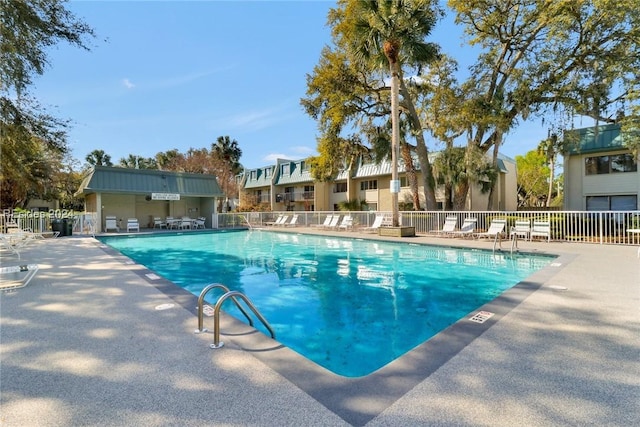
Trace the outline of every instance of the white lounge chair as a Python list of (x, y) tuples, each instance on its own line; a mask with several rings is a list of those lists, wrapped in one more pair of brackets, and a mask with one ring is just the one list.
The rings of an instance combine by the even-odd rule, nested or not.
[(529, 220), (516, 220), (515, 225), (511, 227), (510, 234), (510, 238), (513, 239), (514, 237), (521, 238), (525, 240), (530, 240), (531, 225)]
[(128, 218), (127, 223), (127, 232), (136, 231), (140, 232), (140, 227), (137, 218)]
[(340, 219), (341, 215), (334, 215), (331, 220), (329, 224), (325, 227), (322, 228), (329, 229), (335, 229), (340, 221)]
[(311, 226), (314, 227), (318, 227), (322, 228), (324, 227), (328, 227), (332, 220), (334, 215), (332, 214), (328, 214), (325, 218), (324, 222), (321, 224), (315, 224)]
[(367, 232), (376, 232), (382, 225), (385, 219), (385, 215), (376, 215), (376, 216), (371, 226), (361, 228), (360, 231)]
[(353, 218), (349, 215), (345, 215), (340, 223), (337, 228), (340, 230), (345, 230), (352, 229), (353, 227)]
[(457, 217), (455, 216), (447, 216), (443, 225), (442, 229), (436, 230), (430, 230), (430, 233), (447, 236), (452, 234), (455, 230), (457, 223)]
[(8, 290), (21, 288), (27, 286), (40, 267), (36, 264), (25, 265), (2, 267), (0, 269), (0, 290), (4, 291)]
[(501, 247), (502, 238), (504, 231), (506, 227), (506, 219), (493, 219), (490, 224), (489, 229), (485, 232), (475, 233), (474, 236), (479, 239), (482, 238), (492, 238), (494, 242), (494, 251), (496, 243), (498, 241)]
[(533, 226), (530, 233), (530, 238), (532, 241), (534, 237), (542, 237), (547, 239), (547, 241), (550, 241), (551, 232), (550, 221), (534, 221)]
[(297, 223), (299, 216), (298, 214), (294, 214), (289, 222), (286, 222), (286, 221), (280, 224), (282, 226), (287, 227), (292, 226), (290, 227), (294, 227), (298, 224)]
[(165, 220), (164, 222), (160, 217), (155, 217), (154, 220), (154, 229), (157, 228), (161, 228), (159, 229), (166, 228), (167, 228), (167, 224)]
[(459, 230), (456, 230), (450, 233), (453, 237), (468, 237), (466, 236), (472, 237), (475, 232), (477, 222), (477, 218), (465, 218), (463, 223)]

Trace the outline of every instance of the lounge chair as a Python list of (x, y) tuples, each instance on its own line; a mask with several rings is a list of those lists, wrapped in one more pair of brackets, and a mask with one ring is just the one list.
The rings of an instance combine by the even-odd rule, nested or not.
[(489, 229), (485, 232), (475, 233), (474, 236), (479, 239), (482, 238), (492, 238), (494, 242), (494, 251), (496, 242), (500, 242), (499, 243), (501, 247), (502, 238), (506, 225), (506, 219), (493, 219), (490, 224)]
[(328, 227), (332, 220), (334, 215), (332, 214), (328, 214), (325, 218), (324, 222), (321, 224), (315, 224), (311, 226), (313, 227), (319, 227), (321, 228)]
[(449, 234), (455, 237), (468, 237), (466, 236), (472, 237), (474, 234), (477, 221), (477, 218), (465, 218), (463, 223), (459, 230), (453, 231)]
[(551, 232), (550, 221), (534, 221), (533, 226), (530, 233), (530, 238), (532, 241), (534, 237), (546, 237), (547, 241), (550, 241)]
[(273, 225), (278, 226), (284, 225), (288, 219), (290, 217), (287, 215), (283, 215), (277, 220), (276, 221)]
[(289, 226), (293, 227), (297, 226), (297, 223), (299, 216), (298, 214), (294, 214), (289, 222), (284, 221), (284, 222), (280, 224), (281, 226), (285, 227), (289, 227)]
[(279, 214), (275, 220), (275, 221), (264, 222), (266, 223), (264, 224), (270, 226), (279, 225), (282, 221), (284, 216), (283, 214)]
[(457, 223), (457, 216), (449, 216), (445, 218), (445, 220), (442, 229), (436, 230), (431, 230), (428, 232), (437, 235), (448, 236), (455, 231)]
[(25, 235), (21, 233), (11, 232), (13, 233), (4, 233), (0, 234), (0, 248), (3, 248), (7, 250), (11, 253), (17, 255), (18, 259), (20, 259), (20, 249), (33, 239), (29, 238)]
[(345, 230), (354, 228), (353, 227), (353, 218), (349, 215), (345, 215), (340, 223), (337, 228), (340, 230)]
[(28, 284), (35, 275), (39, 268), (37, 264), (30, 264), (26, 265), (3, 267), (0, 268), (0, 290), (4, 291), (21, 288), (27, 286)]
[(328, 225), (322, 228), (329, 229), (335, 229), (340, 221), (340, 219), (341, 215), (334, 215)]
[(117, 220), (115, 216), (106, 216), (105, 219), (105, 232), (107, 232), (110, 230), (116, 230), (116, 232), (119, 232), (119, 227), (117, 223)]
[(158, 228), (162, 229), (163, 228), (167, 228), (167, 224), (165, 220), (164, 222), (160, 217), (156, 217), (155, 216), (153, 225), (154, 224), (153, 229)]
[(376, 232), (382, 225), (385, 219), (385, 215), (376, 215), (376, 216), (371, 226), (361, 228), (360, 231), (367, 232)]
[(137, 218), (128, 218), (127, 223), (127, 232), (134, 231), (138, 231), (139, 233), (140, 229), (139, 224)]
[(515, 225), (511, 227), (510, 234), (510, 239), (519, 238), (523, 238), (525, 241), (530, 239), (531, 226), (530, 221), (526, 220), (516, 220)]

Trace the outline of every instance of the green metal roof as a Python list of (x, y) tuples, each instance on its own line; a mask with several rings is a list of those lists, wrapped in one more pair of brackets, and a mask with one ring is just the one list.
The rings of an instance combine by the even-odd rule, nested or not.
[(274, 170), (275, 166), (268, 166), (263, 168), (253, 169), (245, 171), (245, 176), (246, 180), (245, 183), (244, 188), (255, 188), (266, 187), (270, 186), (271, 182), (273, 178)]
[[(297, 184), (302, 183), (312, 183), (313, 181), (309, 168), (303, 168), (305, 160), (290, 161), (288, 160), (283, 161), (278, 159), (278, 167), (279, 167), (277, 179), (275, 185)], [(287, 172), (283, 174), (283, 168)]]
[(567, 154), (589, 153), (607, 151), (614, 149), (620, 149), (624, 148), (623, 139), (620, 133), (620, 125), (614, 124), (570, 130), (565, 131), (565, 139), (568, 143)]
[(135, 194), (156, 193), (173, 193), (193, 197), (220, 197), (224, 196), (217, 182), (216, 177), (212, 175), (183, 173), (145, 169), (133, 169), (114, 167), (96, 166), (86, 174), (76, 194), (107, 193)]

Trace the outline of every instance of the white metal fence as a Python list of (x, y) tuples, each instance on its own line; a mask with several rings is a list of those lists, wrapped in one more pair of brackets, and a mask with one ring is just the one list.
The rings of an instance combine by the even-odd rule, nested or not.
[[(548, 221), (551, 226), (551, 239), (557, 241), (605, 244), (640, 245), (640, 233), (627, 231), (640, 229), (640, 211), (507, 211), (503, 212), (489, 211), (407, 211), (399, 212), (402, 225), (415, 227), (416, 234), (426, 234), (430, 231), (441, 229), (447, 216), (456, 216), (460, 227), (465, 217), (477, 218), (477, 230), (487, 230), (492, 219), (507, 219), (507, 230), (518, 220), (539, 221)], [(280, 214), (298, 215), (297, 227), (321, 225), (328, 214), (352, 215), (354, 229), (371, 226), (377, 215), (384, 214), (391, 218), (391, 212), (372, 211), (368, 212), (359, 211), (349, 212), (315, 211), (307, 212), (298, 211), (278, 212), (241, 212), (223, 213), (212, 216), (213, 228), (263, 227), (273, 223)], [(78, 213), (61, 211), (43, 212), (17, 212), (5, 210), (0, 217), (0, 231), (5, 232), (8, 226), (40, 232), (51, 231), (57, 227), (66, 226), (72, 234), (94, 235), (100, 231), (95, 213)]]
[[(640, 244), (640, 233), (631, 233), (626, 230), (640, 229), (640, 211), (507, 211), (503, 212), (489, 211), (402, 211), (400, 215), (402, 225), (415, 227), (416, 234), (427, 234), (432, 230), (441, 229), (447, 216), (456, 216), (460, 227), (465, 217), (477, 218), (477, 230), (482, 231), (488, 229), (492, 219), (507, 219), (507, 230), (518, 220), (539, 221), (549, 221), (551, 228), (551, 241), (581, 242), (603, 244)], [(281, 212), (239, 212), (218, 214), (218, 224), (220, 228), (246, 227), (262, 227), (274, 222), (279, 215), (286, 214), (291, 217), (294, 213), (298, 215), (297, 226), (313, 226), (322, 224), (326, 216), (336, 212), (324, 211), (302, 212)], [(352, 215), (354, 228), (371, 226), (377, 214), (384, 214), (391, 218), (391, 212), (337, 212), (343, 215)]]

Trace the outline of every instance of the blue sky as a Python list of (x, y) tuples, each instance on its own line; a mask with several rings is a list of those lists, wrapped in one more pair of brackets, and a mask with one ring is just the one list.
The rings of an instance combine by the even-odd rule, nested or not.
[[(131, 154), (153, 158), (157, 152), (175, 149), (185, 153), (189, 148), (209, 148), (219, 136), (227, 135), (236, 140), (243, 152), (241, 163), (249, 169), (274, 163), (276, 158), (300, 159), (316, 153), (317, 124), (303, 112), (299, 102), (306, 92), (306, 77), (317, 63), (323, 46), (330, 43), (330, 31), (326, 24), (327, 11), (336, 4), (329, 1), (71, 1), (66, 7), (96, 30), (97, 37), (90, 52), (60, 44), (50, 51), (51, 66), (36, 82), (34, 94), (56, 116), (73, 120), (69, 140), (72, 156), (84, 164), (84, 157), (94, 149), (101, 149), (111, 156), (114, 163)], [(444, 52), (456, 58), (464, 70), (475, 57), (471, 50), (463, 47), (462, 32), (450, 18), (437, 25), (431, 40), (441, 45)], [(546, 127), (538, 120), (523, 125), (509, 135), (501, 151), (511, 157), (531, 151), (547, 134)], [(429, 149), (440, 149), (431, 141)]]

